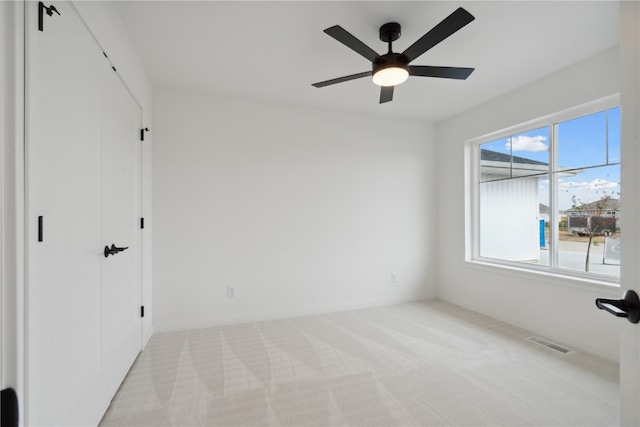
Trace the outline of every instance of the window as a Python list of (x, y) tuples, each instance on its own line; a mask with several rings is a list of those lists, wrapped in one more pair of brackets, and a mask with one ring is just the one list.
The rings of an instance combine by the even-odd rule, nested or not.
[(616, 106), (600, 106), (596, 109), (583, 107), (570, 113), (564, 113), (473, 141), (473, 259), (496, 264), (514, 265), (535, 270), (544, 270), (579, 277), (597, 278), (610, 282), (618, 282), (620, 273), (620, 109)]

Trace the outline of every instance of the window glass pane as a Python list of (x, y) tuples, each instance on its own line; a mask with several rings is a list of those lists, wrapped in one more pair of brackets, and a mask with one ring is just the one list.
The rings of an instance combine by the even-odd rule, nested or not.
[(511, 165), (510, 146), (509, 144), (510, 138), (503, 138), (480, 145), (480, 181), (490, 181), (503, 179), (511, 177)]
[[(538, 214), (539, 232), (540, 258), (538, 264), (549, 265), (549, 254), (551, 242), (550, 225), (552, 220), (550, 196), (550, 182), (547, 175), (538, 178)], [(558, 216), (556, 220), (560, 220)]]
[(607, 111), (602, 111), (596, 113), (559, 123), (558, 126), (558, 166), (564, 168), (578, 168), (582, 167), (602, 165), (606, 164)]
[(545, 247), (548, 240), (544, 219), (540, 213), (546, 209), (541, 208), (539, 195), (541, 183), (546, 181), (548, 186), (548, 175), (542, 175), (483, 182), (479, 184), (479, 200), (480, 256), (490, 258), (528, 263), (543, 264), (548, 264), (548, 255), (546, 250), (540, 250)]
[(544, 127), (537, 129), (525, 132), (512, 136), (507, 143), (511, 149), (512, 155), (512, 177), (519, 177), (546, 174), (548, 173), (549, 163), (549, 152), (548, 148), (549, 132), (549, 127)]
[(608, 157), (609, 164), (614, 163), (619, 163), (621, 158), (620, 155), (620, 108), (616, 107), (608, 110), (608, 151), (609, 159)]
[(548, 141), (549, 137), (549, 127), (544, 127), (481, 144), (480, 149), (481, 162), (480, 167), (480, 181), (484, 182), (502, 179), (544, 174), (548, 173), (549, 161)]
[[(573, 171), (574, 175), (566, 174), (559, 178), (559, 206), (563, 217), (559, 230), (558, 267), (576, 271), (602, 274), (619, 277), (620, 271), (620, 263), (619, 240), (620, 236), (619, 219), (621, 214), (620, 207), (620, 165), (616, 165)], [(563, 227), (563, 220), (567, 226)]]

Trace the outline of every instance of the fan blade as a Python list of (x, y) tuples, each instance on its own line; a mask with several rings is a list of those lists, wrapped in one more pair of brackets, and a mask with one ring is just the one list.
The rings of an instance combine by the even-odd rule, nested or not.
[(334, 84), (340, 83), (364, 77), (371, 76), (373, 72), (368, 71), (364, 72), (333, 79), (325, 81), (312, 84), (313, 87), (319, 88)]
[(409, 66), (409, 75), (414, 76), (433, 77), (455, 79), (465, 80), (474, 70), (474, 68), (447, 67), (425, 66)]
[(409, 62), (414, 60), (427, 51), (471, 22), (475, 19), (471, 14), (461, 7), (460, 7), (404, 51), (403, 55), (407, 57)]
[(325, 29), (324, 32), (343, 44), (370, 61), (370, 62), (374, 62), (380, 55), (373, 50), (361, 41), (338, 25)]
[(381, 86), (380, 99), (379, 104), (380, 102), (380, 104), (392, 101), (393, 98), (394, 86), (389, 86), (387, 87), (383, 86), (382, 88)]

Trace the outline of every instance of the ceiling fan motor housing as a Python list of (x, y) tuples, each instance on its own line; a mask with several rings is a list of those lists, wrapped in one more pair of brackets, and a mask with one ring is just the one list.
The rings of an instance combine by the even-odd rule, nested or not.
[(383, 69), (393, 67), (398, 68), (402, 68), (408, 70), (408, 60), (406, 56), (402, 54), (398, 53), (389, 53), (379, 57), (373, 62), (372, 69), (372, 73), (374, 74)]

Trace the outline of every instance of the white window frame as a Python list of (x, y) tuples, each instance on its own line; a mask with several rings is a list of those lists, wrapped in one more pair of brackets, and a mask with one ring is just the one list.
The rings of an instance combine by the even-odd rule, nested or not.
[[(576, 271), (558, 268), (558, 250), (554, 249), (550, 254), (549, 265), (530, 264), (519, 262), (484, 257), (480, 257), (480, 212), (479, 193), (480, 171), (480, 148), (481, 144), (544, 127), (548, 127), (550, 137), (549, 146), (553, 148), (549, 153), (549, 163), (553, 171), (557, 169), (557, 128), (555, 124), (620, 106), (620, 98), (618, 94), (554, 113), (526, 122), (468, 140), (465, 145), (467, 180), (466, 178), (467, 230), (465, 237), (466, 241), (465, 261), (476, 267), (483, 268), (507, 270), (511, 273), (566, 279), (573, 285), (591, 285), (611, 287), (620, 287), (620, 278), (595, 273)], [(550, 224), (558, 224), (558, 209), (556, 209), (558, 185), (556, 180), (549, 174), (550, 194)], [(553, 247), (557, 248), (558, 234), (556, 227), (550, 227), (550, 238)]]

